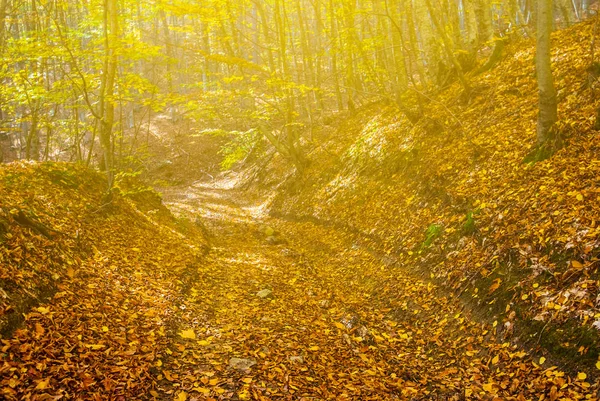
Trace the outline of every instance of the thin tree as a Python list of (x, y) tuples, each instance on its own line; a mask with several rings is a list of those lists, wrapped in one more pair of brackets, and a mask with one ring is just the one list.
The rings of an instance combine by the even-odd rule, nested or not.
[(118, 62), (118, 57), (116, 49), (116, 38), (118, 34), (118, 23), (117, 4), (116, 0), (105, 0), (104, 5), (103, 23), (104, 45), (104, 64), (100, 92), (100, 113), (101, 118), (100, 129), (100, 141), (104, 157), (104, 166), (106, 170), (109, 188), (111, 188), (114, 180), (114, 162), (112, 140), (112, 134), (115, 118), (115, 107), (113, 99)]
[(539, 95), (539, 111), (537, 125), (537, 142), (539, 146), (546, 145), (549, 140), (553, 137), (553, 127), (557, 120), (557, 98), (553, 80), (551, 64), (551, 36), (553, 21), (553, 0), (538, 0), (537, 40), (536, 61), (536, 67)]

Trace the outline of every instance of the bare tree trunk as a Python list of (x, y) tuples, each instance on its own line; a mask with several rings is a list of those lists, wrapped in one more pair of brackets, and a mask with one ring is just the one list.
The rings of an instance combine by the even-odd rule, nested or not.
[(463, 72), (462, 67), (457, 59), (456, 55), (454, 54), (454, 50), (451, 46), (451, 42), (446, 33), (445, 28), (435, 15), (430, 0), (426, 0), (426, 4), (432, 21), (436, 29), (437, 33), (442, 40), (443, 46), (449, 60), (450, 60), (454, 67), (459, 80), (461, 83), (466, 93), (469, 93), (471, 90), (470, 86)]
[(338, 55), (339, 49), (338, 45), (339, 41), (338, 32), (336, 28), (335, 9), (334, 2), (333, 0), (329, 0), (329, 6), (330, 38), (331, 68), (331, 73), (333, 77), (334, 82), (334, 86), (337, 102), (337, 106), (339, 112), (343, 109), (343, 100), (339, 82), (338, 59)]
[(112, 133), (115, 116), (115, 108), (113, 99), (117, 68), (118, 58), (115, 46), (118, 33), (118, 20), (116, 0), (105, 0), (104, 7), (104, 16), (103, 20), (105, 53), (104, 70), (102, 77), (101, 87), (100, 110), (101, 119), (100, 126), (100, 141), (104, 156), (104, 166), (106, 170), (109, 188), (111, 188), (114, 180), (114, 162), (112, 140)]
[(492, 26), (490, 6), (486, 0), (472, 0), (473, 4), (474, 13), (477, 20), (478, 32), (478, 44), (481, 45), (492, 39)]
[(552, 129), (557, 120), (557, 103), (556, 92), (553, 80), (551, 64), (551, 36), (553, 20), (553, 0), (538, 0), (537, 42), (536, 61), (536, 67), (539, 95), (539, 111), (537, 125), (537, 141), (538, 145), (544, 145), (552, 136)]
[(168, 88), (169, 93), (173, 93), (173, 89), (172, 64), (174, 60), (172, 48), (172, 43), (170, 31), (167, 18), (165, 11), (161, 9), (159, 13), (160, 19), (162, 23), (163, 29), (163, 33), (165, 40), (165, 48), (167, 57), (166, 68), (167, 90)]
[(38, 115), (38, 109), (36, 105), (32, 110), (32, 117), (29, 130), (28, 131), (26, 139), (26, 159), (31, 160), (39, 160), (39, 148)]
[(8, 0), (0, 0), (0, 49), (2, 49), (3, 50), (5, 42), (5, 37), (4, 37), (6, 29), (5, 22), (6, 17), (7, 13), (8, 4)]

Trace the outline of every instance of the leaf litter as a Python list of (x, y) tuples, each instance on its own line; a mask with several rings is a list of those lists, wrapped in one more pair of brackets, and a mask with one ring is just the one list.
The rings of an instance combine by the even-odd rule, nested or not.
[[(70, 250), (73, 264), (50, 264), (58, 276), (55, 294), (30, 309), (21, 328), (2, 340), (0, 374), (2, 398), (9, 400), (101, 399), (214, 400), (279, 400), (350, 399), (368, 400), (487, 399), (525, 400), (596, 399), (597, 383), (589, 380), (585, 372), (569, 375), (542, 357), (535, 357), (515, 344), (497, 341), (493, 326), (476, 322), (456, 300), (441, 296), (435, 285), (402, 270), (394, 269), (361, 246), (352, 246), (352, 238), (342, 232), (313, 224), (263, 218), (286, 238), (285, 244), (274, 245), (266, 242), (257, 217), (235, 203), (222, 188), (197, 187), (186, 189), (198, 195), (185, 204), (171, 205), (174, 210), (203, 218), (214, 234), (213, 250), (203, 257), (204, 237), (173, 223), (181, 220), (157, 218), (158, 212), (145, 213), (129, 198), (116, 196), (109, 211), (96, 212), (102, 203), (93, 180), (51, 186), (45, 174), (65, 174), (81, 178), (91, 172), (64, 165), (39, 165), (19, 164), (3, 170), (2, 182), (15, 173), (28, 190), (12, 182), (2, 201), (3, 208), (18, 207), (35, 215), (38, 223), (67, 233), (80, 232), (80, 239), (88, 245), (85, 252), (67, 236), (56, 236), (53, 244), (37, 230), (14, 223), (7, 217), (9, 237), (2, 246), (2, 270), (5, 277), (16, 267), (32, 282), (37, 282), (34, 267), (46, 262), (42, 246)], [(68, 205), (69, 212), (54, 220), (50, 211), (59, 205)], [(29, 263), (22, 264), (21, 250), (29, 240)], [(15, 276), (15, 288), (26, 290), (28, 281)], [(261, 298), (255, 295), (266, 288), (277, 296)], [(29, 190), (29, 202), (22, 197)]]

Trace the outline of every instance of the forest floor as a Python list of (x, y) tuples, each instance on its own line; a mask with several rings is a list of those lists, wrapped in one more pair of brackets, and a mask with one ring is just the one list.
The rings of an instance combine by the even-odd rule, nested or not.
[[(309, 156), (313, 164), (303, 177), (294, 177), (287, 161), (275, 154), (256, 154), (255, 165), (236, 166), (240, 173), (215, 174), (222, 141), (187, 135), (188, 125), (175, 131), (163, 118), (156, 123), (156, 158), (146, 179), (164, 188), (164, 200), (172, 212), (184, 219), (175, 219), (151, 190), (134, 185), (115, 189), (114, 198), (105, 200), (104, 176), (83, 167), (57, 163), (14, 163), (0, 169), (0, 399), (15, 400), (322, 400), (597, 400), (600, 387), (597, 330), (600, 326), (599, 295), (599, 132), (591, 128), (598, 102), (588, 81), (586, 56), (593, 24), (583, 24), (561, 34), (558, 49), (570, 49), (557, 63), (558, 86), (569, 145), (547, 160), (533, 164), (523, 163), (532, 137), (536, 112), (533, 49), (515, 51), (497, 70), (478, 78), (478, 95), (463, 105), (457, 84), (429, 106), (428, 117), (412, 129), (396, 109), (375, 104), (316, 133), (319, 145)], [(586, 343), (567, 330), (570, 326), (591, 333)], [(525, 337), (516, 322), (533, 329)], [(457, 297), (471, 298), (471, 309)], [(303, 217), (277, 219), (274, 215)]]
[[(10, 164), (1, 170), (3, 242), (0, 248), (1, 317), (22, 315), (24, 319), (0, 341), (0, 398), (10, 400), (117, 400), (146, 399), (186, 401), (199, 400), (464, 400), (597, 400), (598, 383), (589, 372), (565, 370), (548, 356), (530, 354), (519, 342), (499, 339), (497, 323), (485, 323), (470, 314), (457, 299), (387, 256), (376, 253), (361, 241), (335, 227), (269, 217), (265, 205), (237, 189), (231, 176), (166, 190), (164, 200), (174, 214), (196, 221), (195, 225), (173, 217), (150, 193), (133, 191), (133, 196), (146, 196), (135, 201), (117, 192), (110, 204), (101, 196), (102, 175), (65, 164)], [(25, 309), (19, 309), (18, 295), (31, 295)], [(42, 284), (50, 289), (41, 296), (34, 291)]]
[(518, 400), (596, 399), (597, 384), (589, 383), (585, 373), (566, 374), (543, 357), (531, 355), (519, 346), (496, 341), (495, 325), (480, 324), (468, 314), (457, 300), (445, 297), (435, 285), (413, 276), (334, 228), (271, 218), (262, 213), (262, 208), (239, 196), (230, 181), (197, 182), (189, 187), (169, 190), (165, 195), (167, 205), (176, 213), (201, 219), (210, 235), (213, 248), (204, 262), (184, 280), (185, 295), (178, 313), (179, 330), (158, 363), (158, 386), (153, 395), (167, 394), (177, 400), (234, 399), (277, 400), (306, 400), (329, 399), (375, 400), (487, 399)]

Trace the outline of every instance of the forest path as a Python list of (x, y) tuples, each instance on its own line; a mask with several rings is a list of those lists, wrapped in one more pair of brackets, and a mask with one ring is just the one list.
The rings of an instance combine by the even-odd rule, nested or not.
[[(389, 266), (335, 230), (308, 223), (295, 223), (273, 219), (260, 214), (260, 208), (245, 206), (230, 185), (217, 181), (213, 184), (199, 183), (185, 189), (169, 191), (164, 198), (173, 211), (201, 218), (212, 235), (213, 248), (205, 261), (191, 275), (179, 308), (179, 326), (158, 374), (161, 392), (177, 400), (233, 399), (282, 400), (350, 399), (361, 400), (501, 399), (527, 400), (545, 393), (551, 399), (566, 396), (577, 397), (586, 392), (585, 380), (571, 379), (542, 361), (535, 361), (524, 351), (512, 345), (496, 342), (495, 328), (477, 323), (463, 314), (457, 302), (440, 296), (433, 285), (411, 276), (400, 268)], [(277, 231), (277, 244), (267, 235), (270, 227)]]

